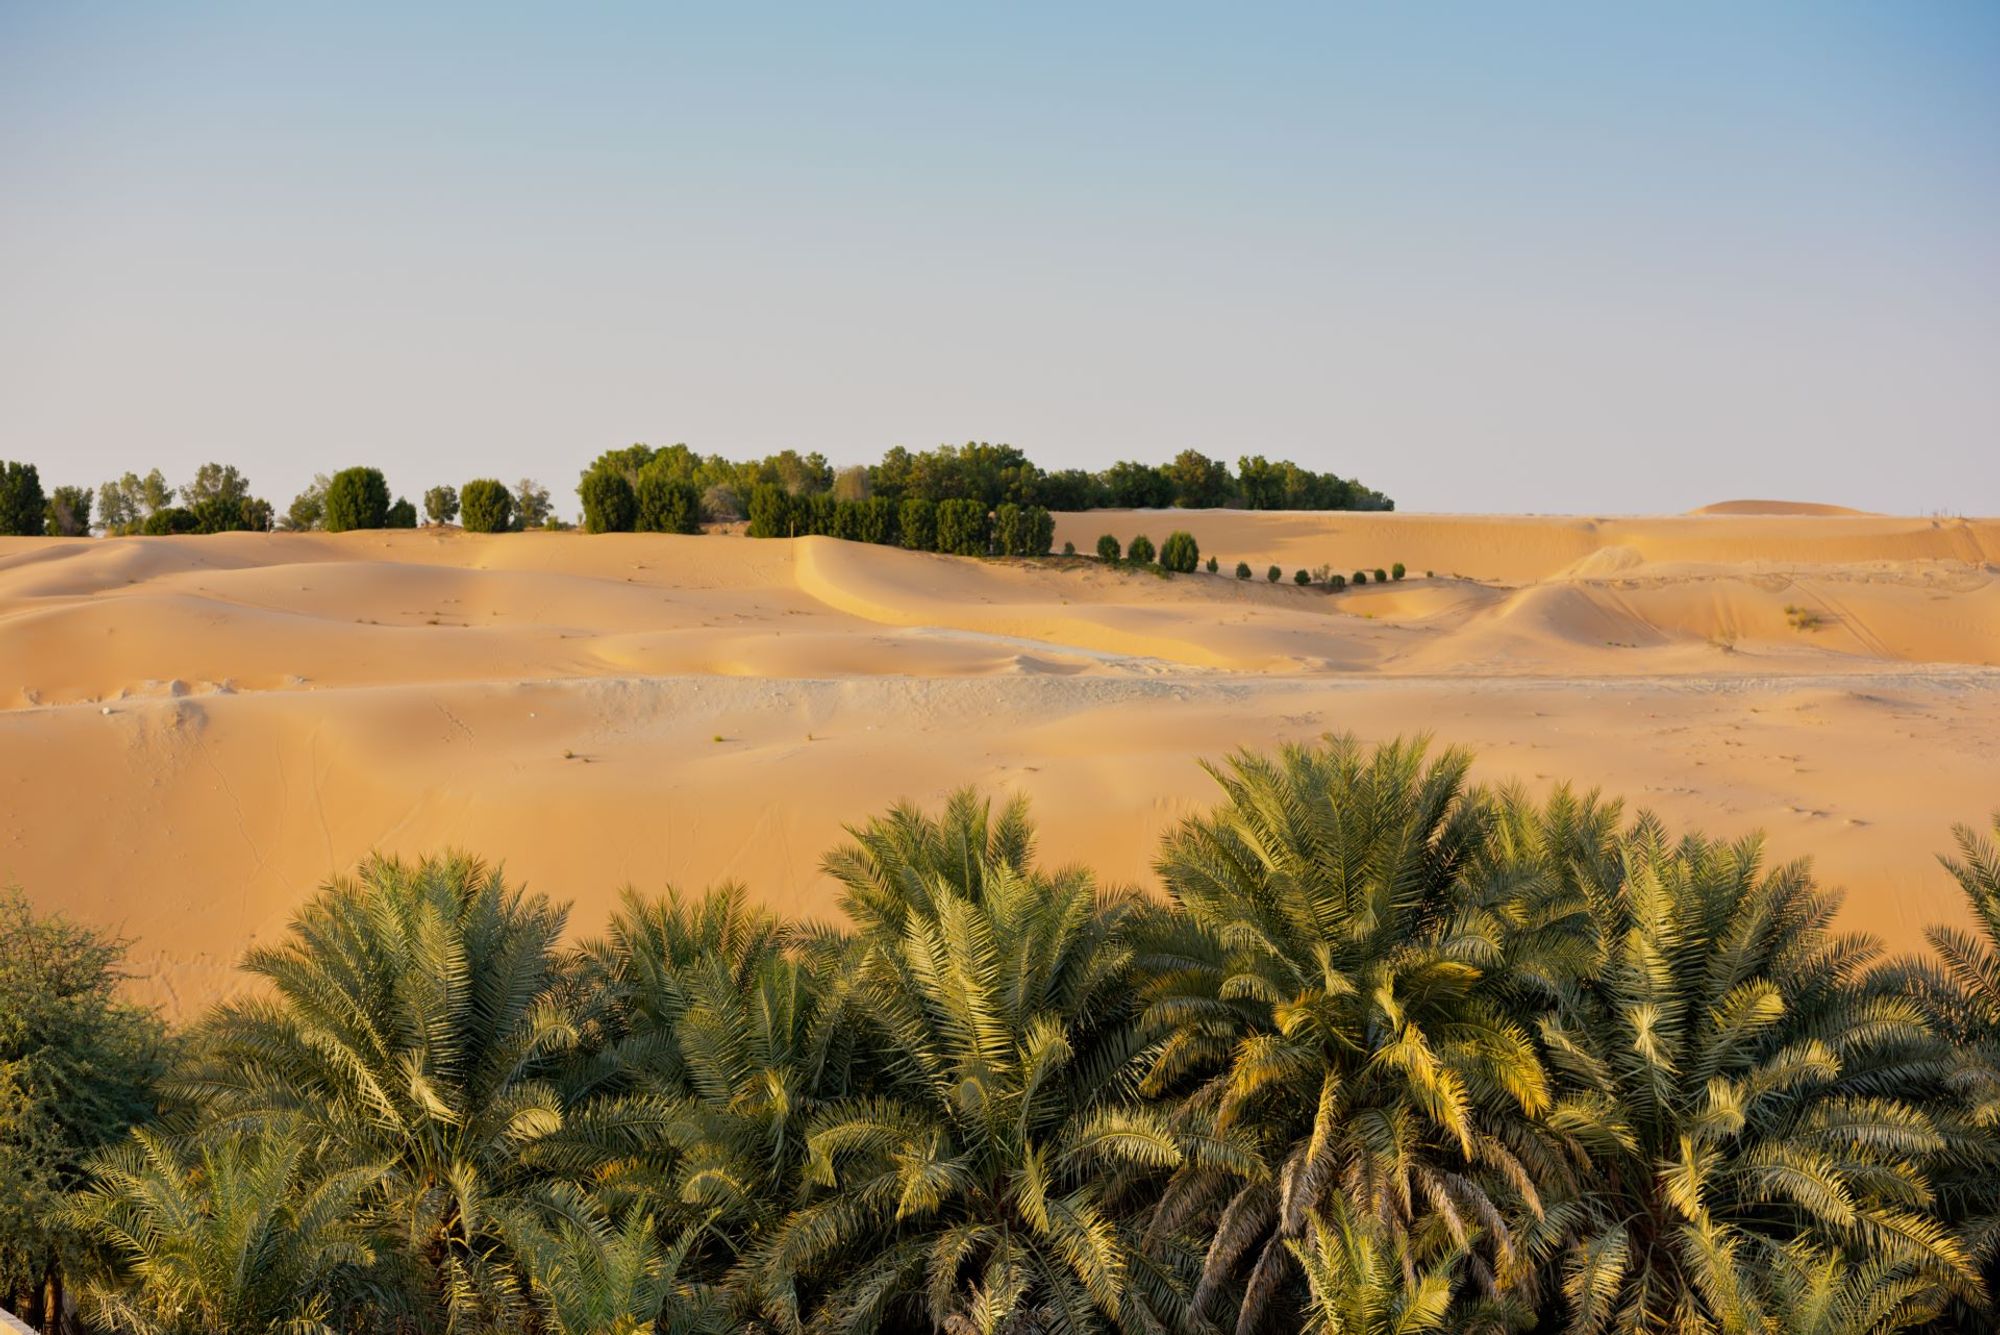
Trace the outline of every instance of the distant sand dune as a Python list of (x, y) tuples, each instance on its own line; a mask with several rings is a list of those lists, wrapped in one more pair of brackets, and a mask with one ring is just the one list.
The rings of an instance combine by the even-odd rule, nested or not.
[[(577, 906), (575, 927), (593, 929), (621, 885), (696, 887), (731, 876), (786, 912), (828, 913), (830, 892), (816, 865), (842, 828), (906, 797), (932, 802), (961, 783), (1033, 796), (1050, 859), (1087, 861), (1110, 879), (1149, 884), (1156, 836), (1211, 793), (1195, 759), (1339, 729), (1377, 738), (1424, 730), (1478, 750), (1482, 778), (1594, 784), (1720, 834), (1768, 828), (1774, 858), (1808, 855), (1853, 892), (1847, 919), (1910, 945), (1922, 925), (1958, 911), (1932, 854), (2000, 801), (2000, 523), (1815, 514), (1576, 518), (1096, 511), (1059, 517), (1058, 542), (1190, 529), (1223, 573), (1168, 579), (1088, 561), (971, 561), (816, 539), (419, 532), (75, 541), (0, 538), (0, 882), (136, 937), (137, 993), (185, 1011), (241, 985), (232, 965), (245, 945), (277, 933), (306, 890), (367, 852), (469, 847)], [(1411, 577), (1334, 595), (1291, 585), (1295, 568), (1373, 569), (1399, 561)]]

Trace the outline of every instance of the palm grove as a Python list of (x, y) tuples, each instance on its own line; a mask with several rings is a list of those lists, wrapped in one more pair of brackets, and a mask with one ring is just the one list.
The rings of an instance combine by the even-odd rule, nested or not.
[[(972, 443), (919, 452), (891, 448), (877, 464), (835, 469), (822, 454), (785, 450), (760, 459), (738, 461), (677, 446), (636, 445), (603, 454), (584, 471), (577, 490), (586, 531), (699, 532), (702, 524), (750, 520), (752, 536), (848, 535), (849, 526), (862, 527), (861, 539), (935, 548), (936, 506), (976, 506), (982, 518), (1005, 506), (1041, 511), (1107, 508), (1394, 509), (1391, 499), (1357, 482), (1259, 456), (1242, 456), (1236, 470), (1191, 449), (1164, 465), (1125, 461), (1099, 472), (1041, 469), (1013, 446)], [(66, 484), (45, 490), (37, 465), (0, 460), (0, 535), (180, 535), (239, 531), (410, 528), (460, 520), (469, 531), (498, 532), (560, 526), (547, 488), (528, 478), (511, 487), (492, 477), (429, 487), (418, 504), (392, 494), (383, 471), (365, 465), (318, 477), (282, 511), (252, 493), (248, 479), (234, 466), (206, 463), (189, 482), (175, 488), (159, 469), (123, 475), (96, 488)]]
[(1545, 800), (1470, 785), (1464, 754), (1335, 739), (1217, 765), (1218, 802), (1163, 838), (1156, 899), (1039, 863), (1027, 810), (958, 796), (937, 813), (902, 807), (860, 827), (822, 865), (840, 887), (841, 926), (776, 921), (734, 886), (693, 898), (628, 896), (600, 934), (566, 947), (564, 910), (469, 857), (370, 862), (310, 900), (285, 938), (246, 957), (259, 986), (176, 1035), (115, 999), (116, 946), (11, 901), (0, 914), (0, 1179), (27, 1185), (0, 1206), (0, 1291), (39, 1322), (77, 1302), (77, 1329), (134, 1332), (519, 1332), (1866, 1331), (1990, 1328), (2000, 1176), (2000, 852), (1965, 829), (1949, 863), (1973, 908), (1971, 930), (1936, 930), (1927, 956), (1897, 960), (1831, 926), (1837, 900), (1802, 865), (1764, 866), (1758, 844), (1680, 836), (1599, 796), (1561, 789)]

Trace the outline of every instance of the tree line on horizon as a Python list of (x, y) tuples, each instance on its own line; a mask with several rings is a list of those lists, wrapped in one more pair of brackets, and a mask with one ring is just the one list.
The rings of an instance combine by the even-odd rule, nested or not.
[[(1101, 471), (1041, 469), (1015, 447), (974, 442), (917, 452), (893, 447), (876, 464), (835, 469), (822, 454), (785, 450), (761, 459), (737, 461), (675, 445), (658, 449), (641, 444), (606, 452), (584, 470), (578, 489), (586, 531), (694, 532), (703, 524), (744, 521), (758, 488), (775, 488), (787, 497), (829, 497), (834, 501), (975, 501), (989, 514), (1005, 504), (1060, 512), (1103, 508), (1394, 509), (1393, 500), (1357, 482), (1257, 455), (1239, 458), (1237, 468), (1188, 449), (1164, 466), (1126, 460)], [(235, 466), (205, 463), (192, 481), (175, 489), (159, 470), (125, 474), (94, 489), (68, 484), (45, 491), (36, 465), (0, 460), (0, 536), (162, 535), (281, 530), (297, 531), (416, 527), (420, 510), (404, 497), (391, 498), (382, 470), (362, 466), (320, 475), (281, 512), (252, 491)], [(424, 492), (422, 515), (434, 525), (465, 515), (468, 530), (492, 532), (567, 526), (555, 516), (547, 488), (528, 478), (510, 490), (494, 479), (479, 479), (460, 488), (439, 485)], [(469, 510), (461, 497), (468, 488), (479, 498)]]
[(1948, 866), (1971, 907), (1969, 927), (1932, 929), (1926, 954), (1901, 958), (1832, 925), (1838, 902), (1801, 863), (1767, 866), (1760, 843), (1681, 835), (1596, 793), (1475, 787), (1464, 752), (1333, 738), (1211, 765), (1220, 798), (1162, 836), (1157, 898), (1039, 862), (1027, 808), (958, 794), (935, 814), (905, 805), (856, 827), (821, 865), (839, 887), (840, 924), (780, 921), (732, 884), (700, 896), (627, 894), (600, 934), (565, 945), (566, 910), (474, 858), (380, 859), (328, 884), (243, 965), (259, 985), (178, 1033), (116, 997), (121, 944), (0, 898), (0, 1181), (0, 1295), (42, 1322), (80, 1300), (73, 1329), (141, 1335), (202, 1332), (865, 1333), (1226, 1332), (1817, 1335), (1991, 1330), (2000, 1203), (2000, 848), (1963, 827)]

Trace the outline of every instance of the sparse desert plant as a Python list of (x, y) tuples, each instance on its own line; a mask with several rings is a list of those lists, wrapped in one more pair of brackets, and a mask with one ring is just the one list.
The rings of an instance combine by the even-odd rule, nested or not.
[(704, 521), (712, 523), (726, 523), (739, 522), (745, 518), (745, 507), (738, 491), (729, 485), (720, 483), (711, 485), (702, 493), (700, 507), (701, 516)]
[(552, 527), (553, 507), (548, 489), (532, 478), (519, 479), (512, 493), (513, 503), (513, 526), (517, 532), (530, 529), (544, 529)]
[(1220, 568), (1219, 559), (1212, 555), (1207, 558), (1205, 565), (1207, 573), (1214, 574), (1218, 573)]
[(1175, 573), (1193, 573), (1199, 565), (1199, 550), (1194, 536), (1186, 531), (1178, 530), (1169, 534), (1160, 551), (1160, 564), (1163, 569)]
[(1393, 564), (1390, 570), (1391, 578), (1396, 581), (1402, 581), (1406, 575), (1406, 570), (1403, 563), (1399, 562)]
[(1249, 580), (1253, 575), (1252, 569), (1247, 561), (1239, 561), (1235, 568), (1235, 577), (1239, 580)]
[(1134, 537), (1126, 547), (1125, 558), (1127, 562), (1136, 565), (1150, 565), (1155, 561), (1156, 553), (1153, 543), (1144, 533)]
[(467, 532), (491, 534), (507, 531), (511, 524), (514, 500), (505, 485), (495, 479), (475, 479), (464, 484), (460, 492), (461, 509), (463, 526)]
[(1794, 630), (1806, 632), (1818, 630), (1826, 624), (1826, 618), (1817, 610), (1788, 603), (1784, 609), (1788, 623)]
[(1373, 573), (1373, 578), (1375, 583), (1379, 584), (1388, 582), (1388, 575), (1386, 571), (1381, 568), (1376, 568)]
[(1321, 584), (1330, 583), (1333, 571), (1330, 564), (1323, 563), (1313, 568), (1312, 574), (1313, 582)]
[(1339, 592), (1347, 588), (1347, 579), (1344, 575), (1336, 574), (1331, 574), (1327, 581), (1328, 587), (1335, 592)]
[[(586, 471), (579, 484), (578, 493), (583, 511), (583, 526), (586, 533), (629, 532), (636, 526), (638, 508), (634, 484), (621, 470), (607, 466), (598, 466)], [(752, 536), (774, 536), (756, 533)]]
[(448, 485), (430, 487), (424, 494), (425, 513), (431, 524), (440, 526), (448, 524), (458, 517), (460, 505), (457, 489)]
[(325, 494), (323, 526), (330, 533), (362, 529), (379, 529), (385, 527), (391, 500), (385, 478), (380, 470), (370, 467), (353, 467), (336, 472), (329, 481)]
[(1294, 583), (1300, 586), (1306, 586), (1312, 583), (1312, 576), (1308, 570), (1301, 568), (1294, 573)]
[(1117, 563), (1122, 557), (1122, 548), (1120, 542), (1114, 535), (1107, 533), (1100, 536), (1096, 544), (1096, 552), (1099, 559), (1108, 563)]
[(1073, 541), (1066, 541), (1063, 545), (1062, 555), (1067, 558), (1076, 557), (1076, 549)]
[(1356, 570), (1351, 577), (1353, 583), (1358, 586), (1362, 586), (1368, 584), (1368, 577), (1365, 571)]
[(1267, 581), (1273, 583), (1278, 582), (1282, 577), (1281, 567), (1273, 563), (1268, 569), (1266, 573)]

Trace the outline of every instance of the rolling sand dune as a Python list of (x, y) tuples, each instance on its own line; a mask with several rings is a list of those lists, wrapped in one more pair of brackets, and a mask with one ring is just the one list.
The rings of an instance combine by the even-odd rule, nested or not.
[[(1190, 529), (1224, 574), (1167, 579), (1092, 562), (977, 562), (820, 540), (415, 532), (83, 541), (0, 539), (0, 883), (135, 937), (136, 991), (184, 1012), (240, 985), (231, 968), (242, 947), (279, 931), (305, 891), (370, 850), (413, 853), (454, 844), (500, 858), (535, 887), (576, 902), (576, 926), (594, 929), (618, 889), (739, 879), (781, 910), (823, 915), (830, 895), (816, 863), (841, 830), (903, 797), (932, 802), (962, 783), (1033, 796), (1048, 857), (1144, 884), (1158, 833), (1211, 792), (1197, 758), (1345, 729), (1373, 739), (1420, 730), (1478, 750), (1482, 777), (1537, 787), (1572, 778), (1720, 834), (1765, 828), (1774, 857), (1814, 856), (1825, 879), (1849, 887), (1848, 921), (1910, 946), (1924, 924), (1956, 915), (1950, 883), (1932, 860), (1954, 820), (1980, 821), (2000, 798), (2000, 522), (1892, 518), (1749, 502), (1668, 518), (1100, 512), (1059, 517), (1058, 542)], [(1291, 586), (1296, 567), (1374, 568), (1398, 561), (1411, 578), (1334, 595)]]

